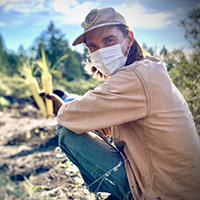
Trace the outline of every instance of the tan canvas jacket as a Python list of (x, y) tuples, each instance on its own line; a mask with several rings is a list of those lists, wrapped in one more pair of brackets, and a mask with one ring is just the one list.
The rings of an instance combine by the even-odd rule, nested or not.
[(134, 63), (121, 69), (114, 75), (92, 91), (87, 92), (81, 99), (71, 102), (67, 108), (64, 104), (59, 111), (57, 119), (59, 124), (70, 129), (79, 134), (88, 131), (111, 127), (116, 147), (123, 149), (122, 154), (125, 160), (125, 164), (128, 178), (134, 199), (140, 199), (155, 200), (159, 199), (166, 200), (179, 199), (195, 200), (200, 199), (200, 141), (191, 114), (183, 97), (174, 85), (169, 77), (165, 68), (161, 62), (155, 58), (151, 57), (145, 59)]

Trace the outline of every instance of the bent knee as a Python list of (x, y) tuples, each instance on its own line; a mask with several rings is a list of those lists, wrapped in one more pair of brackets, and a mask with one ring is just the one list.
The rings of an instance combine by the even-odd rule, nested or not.
[(67, 140), (69, 142), (70, 141), (70, 137), (71, 133), (75, 134), (75, 133), (64, 127), (60, 128), (62, 129), (59, 129), (58, 133), (59, 141), (59, 146), (63, 146), (61, 145), (66, 144)]
[(74, 132), (64, 127), (62, 127), (58, 132), (59, 142), (59, 146), (70, 146), (68, 145), (72, 146), (76, 144), (73, 143), (75, 143), (79, 140), (77, 139), (81, 136), (78, 134), (77, 134)]

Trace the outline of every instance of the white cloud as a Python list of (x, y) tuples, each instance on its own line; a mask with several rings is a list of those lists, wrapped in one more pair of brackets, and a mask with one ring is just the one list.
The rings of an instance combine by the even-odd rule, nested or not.
[(126, 19), (129, 26), (134, 29), (135, 28), (157, 29), (164, 28), (172, 24), (173, 24), (173, 21), (171, 19), (171, 17), (175, 14), (171, 13), (167, 13), (163, 12), (157, 13), (147, 13), (143, 7), (139, 5), (132, 5), (132, 6), (128, 8), (124, 5), (120, 7), (116, 7), (116, 10), (122, 14)]
[(6, 5), (7, 0), (1, 0), (0, 2), (0, 6), (4, 5), (5, 3)]
[(0, 23), (0, 27), (5, 26), (5, 23), (1, 22)]
[[(113, 7), (118, 11), (126, 18), (128, 25), (132, 28), (140, 28), (155, 29), (159, 29), (167, 27), (172, 24), (173, 24), (172, 17), (175, 14), (169, 12), (151, 13), (147, 13), (147, 12), (143, 6), (136, 4), (138, 5), (132, 5), (131, 7), (127, 7), (127, 5), (123, 4), (119, 7), (117, 6)], [(90, 10), (97, 7), (97, 8), (101, 6), (100, 1), (96, 2), (90, 1), (85, 1), (84, 3), (80, 4), (79, 4), (77, 0), (54, 0), (53, 4), (54, 8), (55, 11), (60, 12), (65, 15), (65, 22), (70, 24), (75, 23), (81, 23)]]
[(55, 11), (60, 12), (65, 15), (65, 22), (69, 24), (75, 23), (79, 23), (80, 24), (82, 22), (89, 11), (98, 5), (98, 3), (97, 2), (89, 1), (85, 1), (84, 3), (80, 4), (75, 0), (64, 0), (66, 1), (60, 0), (54, 0), (53, 4), (54, 8)]
[[(28, 0), (0, 0), (0, 6), (2, 6), (3, 10), (8, 13), (14, 11), (24, 14), (29, 14), (29, 15), (45, 11), (49, 12), (49, 16), (53, 17), (56, 21), (60, 21), (61, 24), (65, 23), (66, 24), (81, 24), (85, 17), (91, 9), (101, 7), (102, 5), (102, 0), (97, 1), (89, 0), (85, 0), (82, 4), (77, 0), (36, 0), (32, 1)], [(142, 5), (136, 4), (128, 7), (127, 4), (121, 4), (123, 5), (113, 7), (118, 11), (125, 17), (129, 26), (134, 30), (134, 28), (157, 29), (165, 28), (174, 23), (173, 17), (175, 14), (171, 12), (148, 13)], [(176, 14), (180, 11), (177, 10)], [(57, 14), (61, 13), (62, 15)]]
[(35, 13), (43, 11), (48, 11), (51, 6), (52, 0), (48, 1), (42, 0), (36, 0), (32, 1), (22, 0), (4, 0), (4, 1), (0, 3), (0, 7), (1, 6), (3, 7), (3, 11), (8, 13), (13, 11), (21, 13)]

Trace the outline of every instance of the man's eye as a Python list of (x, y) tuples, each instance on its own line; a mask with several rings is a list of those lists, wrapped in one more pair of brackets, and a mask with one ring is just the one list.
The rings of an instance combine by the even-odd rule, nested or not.
[(89, 49), (90, 53), (91, 52), (95, 50), (95, 47), (94, 46), (90, 46)]
[(114, 42), (114, 39), (110, 39), (106, 42), (110, 43)]

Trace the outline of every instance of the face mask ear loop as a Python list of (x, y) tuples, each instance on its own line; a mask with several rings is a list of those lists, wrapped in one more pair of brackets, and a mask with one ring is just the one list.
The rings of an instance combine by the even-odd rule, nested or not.
[[(130, 52), (130, 46), (127, 52), (126, 56), (128, 59), (129, 50)], [(126, 38), (127, 37), (125, 37), (120, 47), (122, 47)]]
[(127, 59), (130, 51), (130, 48), (131, 47), (129, 47), (126, 55)]
[(122, 47), (126, 38), (127, 37), (125, 37), (121, 45), (119, 46)]

